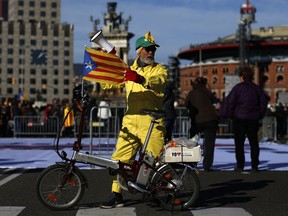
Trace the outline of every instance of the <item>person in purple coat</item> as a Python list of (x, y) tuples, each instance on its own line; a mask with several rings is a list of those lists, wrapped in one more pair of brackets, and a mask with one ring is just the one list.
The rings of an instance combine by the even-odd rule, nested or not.
[(247, 135), (250, 146), (250, 154), (251, 160), (252, 172), (257, 172), (259, 163), (259, 155), (260, 151), (258, 138), (259, 122), (265, 115), (267, 109), (268, 97), (260, 87), (253, 82), (254, 76), (254, 72), (252, 68), (246, 65), (239, 68), (239, 75), (241, 82), (235, 85), (230, 92), (223, 102), (220, 108), (219, 113), (220, 118), (229, 118), (233, 120), (234, 137), (235, 147), (235, 153), (237, 165), (234, 170), (241, 173), (244, 169), (245, 164), (244, 143)]

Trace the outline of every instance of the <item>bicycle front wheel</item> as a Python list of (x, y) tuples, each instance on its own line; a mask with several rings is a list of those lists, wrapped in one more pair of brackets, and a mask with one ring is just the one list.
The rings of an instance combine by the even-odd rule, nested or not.
[(53, 210), (65, 210), (70, 208), (77, 204), (81, 199), (83, 195), (85, 189), (83, 185), (84, 184), (84, 180), (82, 175), (78, 169), (74, 169), (71, 174), (67, 175), (66, 170), (67, 164), (56, 164), (48, 167), (42, 171), (37, 180), (36, 187), (37, 196), (41, 203), (46, 207)]
[(172, 163), (164, 165), (158, 169), (158, 173), (155, 173), (151, 183), (154, 190), (153, 197), (159, 201), (161, 207), (167, 210), (174, 210), (178, 211), (187, 209), (192, 206), (197, 199), (199, 195), (200, 188), (200, 184), (199, 179), (194, 169), (187, 165), (182, 163)]

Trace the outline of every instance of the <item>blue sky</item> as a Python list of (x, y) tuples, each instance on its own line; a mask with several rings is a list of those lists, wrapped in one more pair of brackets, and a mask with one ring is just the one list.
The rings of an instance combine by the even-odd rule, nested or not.
[[(93, 31), (93, 26), (90, 20), (90, 16), (100, 20), (100, 29), (103, 25), (103, 15), (107, 10), (107, 2), (117, 2), (117, 13), (123, 12), (123, 18), (126, 19), (131, 15), (132, 19), (129, 24), (129, 32), (136, 34), (130, 41), (131, 49), (128, 55), (132, 58), (137, 57), (134, 48), (135, 40), (143, 35), (150, 30), (156, 41), (160, 46), (156, 54), (156, 60), (161, 63), (167, 64), (169, 56), (175, 56), (180, 49), (187, 47), (191, 44), (196, 44), (208, 42), (215, 40), (219, 37), (223, 37), (235, 33), (237, 29), (240, 17), (240, 11), (241, 5), (247, 1), (245, 0), (150, 0), (141, 1), (135, 0), (107, 1), (109, 0), (61, 0), (61, 22), (66, 22), (74, 25), (74, 63), (83, 63), (84, 45), (90, 46), (88, 34)], [(250, 3), (257, 9), (256, 16), (257, 23), (253, 24), (252, 28), (264, 27), (278, 25), (288, 25), (288, 7), (287, 0), (250, 0)]]

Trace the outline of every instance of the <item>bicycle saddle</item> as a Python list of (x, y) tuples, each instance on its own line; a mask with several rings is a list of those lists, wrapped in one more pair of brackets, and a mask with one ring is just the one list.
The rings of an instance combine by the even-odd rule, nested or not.
[(155, 110), (141, 109), (140, 112), (146, 114), (150, 115), (152, 117), (156, 120), (165, 116), (166, 116), (166, 112), (162, 110)]

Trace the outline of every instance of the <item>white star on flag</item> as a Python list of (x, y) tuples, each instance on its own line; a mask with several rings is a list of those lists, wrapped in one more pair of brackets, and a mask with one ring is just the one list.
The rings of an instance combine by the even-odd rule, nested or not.
[(90, 68), (91, 71), (92, 69), (93, 64), (92, 64), (90, 60), (89, 62), (85, 63), (86, 67), (85, 65), (86, 70), (88, 68)]

